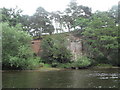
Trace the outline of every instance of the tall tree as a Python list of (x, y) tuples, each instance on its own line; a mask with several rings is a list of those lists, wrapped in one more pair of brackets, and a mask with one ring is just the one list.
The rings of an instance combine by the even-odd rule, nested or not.
[[(51, 22), (49, 18), (49, 12), (46, 11), (44, 8), (41, 7), (37, 8), (37, 9), (34, 15), (31, 17), (31, 20), (32, 21), (31, 24), (30, 24), (32, 28), (32, 32), (34, 36), (39, 36), (40, 37), (43, 32), (46, 32), (50, 34), (52, 34), (52, 32), (54, 32), (54, 28), (52, 28), (53, 30), (51, 30), (51, 27), (53, 27), (52, 23)], [(47, 29), (50, 28), (50, 30)], [(48, 25), (49, 27), (47, 27)], [(47, 27), (47, 28), (46, 27)]]
[(63, 13), (59, 11), (55, 11), (57, 12), (52, 12), (51, 15), (51, 19), (52, 17), (54, 24), (55, 22), (55, 29), (58, 34), (58, 31), (63, 31), (63, 27), (62, 29), (63, 24), (62, 15)]
[(20, 21), (20, 22), (22, 25), (23, 30), (28, 32), (29, 34), (32, 27), (31, 26), (32, 21), (31, 23), (31, 16), (27, 15), (22, 15)]
[(20, 24), (20, 21), (22, 10), (20, 9), (17, 8), (19, 7), (13, 8), (8, 9), (4, 7), (5, 8), (1, 8), (0, 10), (2, 15), (2, 21), (0, 22), (9, 22), (10, 27), (11, 26), (14, 26), (18, 24), (19, 22)]
[[(87, 52), (91, 52), (90, 56), (96, 59), (100, 58), (99, 59), (100, 61), (98, 62), (105, 63), (110, 63), (114, 65), (120, 65), (120, 61), (118, 64), (118, 45), (119, 47), (118, 41), (119, 37), (118, 36), (118, 26), (116, 26), (115, 19), (114, 19), (110, 17), (109, 16), (108, 12), (96, 12), (92, 17), (91, 21), (89, 22), (87, 27), (83, 33), (84, 37), (84, 41), (85, 45), (88, 45), (85, 47), (89, 47), (87, 48)], [(114, 57), (114, 61), (113, 59)]]
[(91, 16), (91, 8), (90, 8), (86, 6), (78, 5), (76, 1), (77, 0), (73, 0), (73, 2), (72, 0), (68, 6), (68, 8), (66, 8), (65, 12), (64, 10), (65, 14), (63, 17), (65, 19), (63, 19), (66, 24), (67, 27), (70, 32), (71, 28), (74, 28), (75, 30), (75, 26), (74, 23), (75, 25), (74, 21), (77, 21), (75, 20), (81, 17), (87, 18)]
[(109, 12), (109, 16), (113, 18), (114, 20), (115, 18), (115, 22), (118, 23), (119, 19), (118, 15), (120, 14), (119, 12), (120, 12), (118, 9), (119, 9), (118, 5), (116, 5), (112, 6), (113, 7), (109, 10), (108, 14)]

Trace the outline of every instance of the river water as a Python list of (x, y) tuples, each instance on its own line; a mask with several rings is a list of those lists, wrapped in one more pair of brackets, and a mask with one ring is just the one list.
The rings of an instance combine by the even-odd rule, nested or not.
[(119, 79), (120, 73), (119, 69), (100, 69), (96, 68), (98, 69), (89, 69), (73, 70), (69, 70), (51, 71), (31, 71), (3, 71), (2, 76), (2, 87), (5, 88), (116, 88), (120, 87), (118, 86), (120, 82), (120, 77)]

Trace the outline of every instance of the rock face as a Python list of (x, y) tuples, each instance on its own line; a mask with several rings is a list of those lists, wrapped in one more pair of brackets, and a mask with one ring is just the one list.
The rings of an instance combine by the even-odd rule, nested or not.
[(40, 55), (38, 54), (42, 51), (41, 50), (40, 46), (41, 40), (32, 40), (31, 42), (32, 46), (31, 44), (33, 52), (38, 56)]
[[(82, 41), (83, 40), (78, 37), (76, 37), (71, 34), (70, 34), (66, 37), (67, 39), (67, 50), (68, 48), (71, 52), (73, 56), (72, 59), (73, 60), (77, 60), (77, 57), (81, 56), (83, 54), (82, 50), (83, 51)], [(41, 51), (42, 51), (40, 47), (41, 43), (42, 38), (41, 40), (34, 40), (30, 43), (32, 43), (32, 48), (34, 53), (38, 56), (39, 56)]]
[(77, 60), (77, 57), (81, 56), (83, 54), (82, 51), (83, 51), (82, 48), (82, 39), (79, 38), (72, 35), (69, 35), (68, 38), (68, 46), (67, 47), (71, 52), (73, 56), (72, 60)]

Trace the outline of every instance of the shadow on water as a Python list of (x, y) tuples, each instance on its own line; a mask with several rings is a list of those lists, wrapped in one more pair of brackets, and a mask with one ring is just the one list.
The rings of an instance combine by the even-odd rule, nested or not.
[(81, 70), (69, 70), (51, 71), (7, 71), (3, 72), (2, 82), (3, 86), (3, 88), (118, 88), (118, 84), (120, 81), (120, 79), (117, 77), (120, 76), (120, 72), (118, 72), (118, 69), (83, 69)]

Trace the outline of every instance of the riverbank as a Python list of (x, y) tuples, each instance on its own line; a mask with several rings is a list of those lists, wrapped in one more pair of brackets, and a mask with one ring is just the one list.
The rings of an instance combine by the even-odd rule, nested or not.
[(109, 69), (117, 68), (115, 69), (119, 68), (120, 68), (120, 67), (116, 66), (113, 66), (109, 64), (99, 64), (95, 66), (81, 67), (68, 67), (70, 68), (64, 67), (52, 67), (49, 65), (50, 66), (45, 66), (37, 68), (34, 70), (43, 71), (52, 71), (65, 70), (76, 70), (87, 69), (91, 69), (91, 68), (95, 69), (99, 68), (98, 69), (100, 68), (107, 69), (111, 68)]
[(53, 71), (64, 70), (64, 68), (59, 68), (47, 67), (41, 67), (34, 70), (43, 71)]
[(120, 67), (111, 65), (112, 64), (99, 64), (95, 66), (92, 66), (92, 68), (120, 68)]
[(117, 69), (118, 68), (119, 70), (120, 67), (116, 66), (113, 66), (109, 64), (99, 64), (94, 66), (84, 67), (68, 67), (70, 68), (66, 67), (52, 67), (52, 66), (48, 64), (42, 67), (38, 67), (34, 69), (30, 70), (2, 70), (2, 72), (7, 71), (53, 71), (66, 70), (76, 70), (89, 69), (115, 69), (113, 68)]

